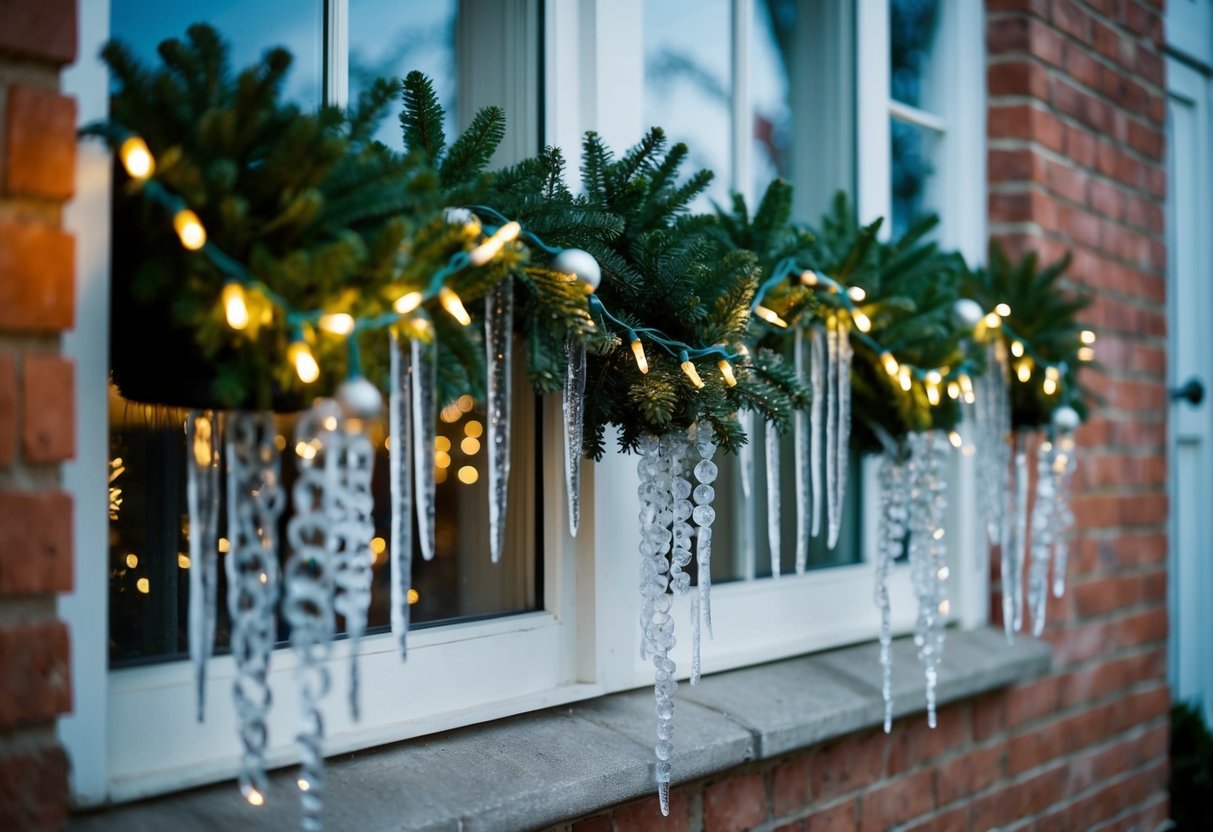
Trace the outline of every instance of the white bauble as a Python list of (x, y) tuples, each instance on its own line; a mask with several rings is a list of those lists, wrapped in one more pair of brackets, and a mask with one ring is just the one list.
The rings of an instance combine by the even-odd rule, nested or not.
[(565, 274), (573, 274), (593, 292), (599, 287), (601, 279), (601, 269), (595, 258), (584, 250), (573, 248), (565, 248), (552, 259), (549, 268), (557, 272)]
[(1052, 418), (1052, 422), (1055, 427), (1064, 432), (1069, 432), (1075, 430), (1080, 424), (1080, 417), (1076, 410), (1068, 406), (1062, 406), (1053, 411)]
[(447, 223), (453, 225), (467, 225), (475, 220), (475, 215), (468, 209), (460, 207), (449, 207), (444, 210), (444, 218)]
[(985, 315), (981, 307), (976, 301), (966, 298), (956, 300), (953, 306), (953, 315), (956, 321), (963, 327), (967, 329), (974, 329)]
[(353, 418), (370, 419), (379, 415), (383, 405), (383, 398), (378, 388), (364, 377), (360, 376), (348, 379), (339, 386), (336, 395), (337, 400), (346, 415)]

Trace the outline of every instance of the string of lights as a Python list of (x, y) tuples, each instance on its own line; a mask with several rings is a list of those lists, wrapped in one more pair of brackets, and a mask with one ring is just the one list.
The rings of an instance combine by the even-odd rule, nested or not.
[[(790, 324), (761, 303), (771, 289), (790, 280), (798, 280), (800, 284), (821, 293), (822, 300), (838, 309), (838, 313), (849, 317), (855, 329), (850, 336), (877, 355), (887, 373), (896, 379), (903, 390), (909, 393), (915, 380), (922, 382), (930, 405), (940, 405), (944, 391), (950, 399), (961, 399), (969, 405), (975, 402), (975, 394), (972, 381), (973, 361), (967, 358), (955, 366), (921, 367), (905, 362), (899, 362), (892, 352), (870, 335), (871, 321), (867, 314), (855, 305), (866, 300), (866, 292), (859, 286), (844, 287), (841, 283), (817, 271), (802, 268), (790, 257), (777, 264), (771, 276), (761, 284), (752, 303), (752, 313), (773, 326), (786, 329)], [(987, 314), (975, 301), (961, 301), (971, 305), (963, 316), (966, 324), (988, 331), (1001, 328), (1009, 342), (1011, 355), (1016, 358), (1015, 377), (1022, 383), (1030, 382), (1034, 366), (1042, 368), (1044, 373), (1042, 389), (1046, 397), (1060, 393), (1067, 366), (1064, 362), (1047, 362), (1034, 350), (1029, 340), (1017, 334), (1006, 320), (1011, 314), (1010, 306), (1003, 301)], [(1094, 359), (1095, 334), (1089, 330), (1081, 330), (1079, 359), (1086, 362)]]
[[(554, 256), (565, 250), (549, 246), (535, 234), (487, 206), (477, 205), (449, 212), (451, 219), (458, 217), (478, 235), (483, 232), (484, 238), (472, 250), (455, 252), (423, 289), (406, 292), (394, 301), (391, 311), (360, 319), (348, 313), (298, 309), (210, 240), (199, 217), (182, 199), (153, 178), (156, 162), (144, 139), (113, 123), (92, 129), (115, 147), (126, 171), (141, 187), (141, 192), (171, 216), (175, 233), (185, 250), (202, 253), (227, 279), (220, 296), (228, 326), (239, 332), (249, 327), (248, 293), (253, 290), (283, 311), (292, 338), (287, 355), (301, 381), (310, 385), (319, 378), (320, 367), (303, 332), (307, 325), (346, 339), (349, 352), (348, 374), (352, 377), (362, 374), (357, 335), (363, 332), (382, 330), (396, 325), (435, 297), (445, 310), (463, 326), (471, 325), (471, 318), (457, 293), (446, 284), (446, 279), (466, 268), (483, 266), (497, 256), (507, 244), (520, 239)], [(590, 294), (589, 305), (600, 317), (627, 331), (641, 373), (649, 372), (640, 337), (640, 333), (679, 359), (684, 372), (697, 389), (705, 386), (692, 360), (718, 356), (717, 364), (728, 387), (737, 384), (730, 361), (737, 357), (722, 347), (695, 347), (650, 327), (629, 327), (608, 311), (600, 299)], [(481, 227), (480, 215), (499, 223)], [(587, 290), (592, 294), (596, 284), (587, 283)]]

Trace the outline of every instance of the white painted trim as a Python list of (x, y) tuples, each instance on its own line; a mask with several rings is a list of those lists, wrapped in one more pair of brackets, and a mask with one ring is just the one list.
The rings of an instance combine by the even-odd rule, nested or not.
[(887, 218), (881, 229), (882, 238), (887, 239), (890, 225), (887, 219), (891, 212), (890, 174), (891, 170), (891, 146), (888, 103), (890, 99), (889, 76), (890, 72), (888, 0), (858, 0), (855, 30), (856, 44), (856, 86), (857, 90), (856, 131), (856, 210), (861, 223), (869, 223), (880, 217)]
[(897, 120), (932, 131), (941, 135), (947, 132), (947, 122), (942, 118), (926, 111), (891, 98), (888, 102), (888, 115)]
[(347, 107), (349, 102), (349, 0), (326, 0), (323, 11), (324, 19), (323, 33), (326, 40), (324, 54), (325, 103), (343, 108)]
[(754, 114), (752, 89), (751, 54), (753, 40), (754, 0), (732, 0), (731, 74), (731, 115), (732, 119), (731, 166), (731, 190), (740, 194), (745, 198), (747, 205), (753, 205), (755, 199), (752, 167)]
[[(58, 722), (58, 736), (71, 757), (70, 786), (74, 806), (95, 806), (105, 801), (107, 791), (106, 752), (108, 739), (107, 700), (104, 681), (108, 668), (108, 447), (108, 381), (111, 155), (95, 138), (78, 142), (74, 198), (65, 211), (64, 226), (76, 239), (75, 326), (63, 339), (63, 353), (75, 363), (76, 457), (63, 468), (63, 488), (74, 497), (73, 538), (74, 591), (58, 598), (58, 612), (69, 628), (73, 711)], [(97, 55), (109, 36), (110, 0), (79, 3), (79, 60), (62, 75), (64, 93), (76, 97), (80, 125), (107, 117), (109, 73)]]

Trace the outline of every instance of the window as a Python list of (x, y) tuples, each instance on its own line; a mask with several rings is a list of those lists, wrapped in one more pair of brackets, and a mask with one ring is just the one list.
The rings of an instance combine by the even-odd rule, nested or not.
[[(533, 153), (543, 142), (563, 147), (571, 174), (579, 169), (581, 134), (595, 129), (616, 149), (632, 144), (652, 121), (685, 140), (721, 175), (712, 199), (740, 189), (751, 199), (775, 172), (794, 181), (800, 218), (817, 218), (837, 188), (857, 193), (862, 215), (887, 214), (891, 196), (888, 4), (882, 0), (822, 4), (803, 0), (571, 3), (560, 0), (315, 0), (260, 18), (265, 5), (213, 0), (188, 16), (213, 19), (236, 40), (237, 64), (272, 42), (289, 42), (297, 56), (295, 97), (305, 107), (322, 100), (344, 102), (376, 75), (419, 68), (435, 76), (455, 130), (483, 103), (502, 103), (511, 123), (497, 163)], [(401, 664), (388, 637), (371, 635), (362, 642), (363, 721), (351, 723), (343, 706), (345, 674), (337, 671), (326, 705), (327, 753), (337, 753), (651, 683), (651, 668), (638, 658), (636, 459), (614, 454), (584, 469), (582, 528), (576, 541), (568, 537), (563, 494), (560, 402), (550, 397), (515, 415), (514, 510), (538, 521), (517, 523), (519, 563), (492, 567), (483, 545), (458, 540), (455, 575), (416, 573), (422, 600), (451, 595), (427, 613), (434, 626), (415, 632), (408, 662)], [(159, 520), (137, 517), (148, 455), (178, 445), (170, 430), (144, 424), (140, 412), (107, 405), (110, 161), (99, 147), (85, 142), (80, 149), (78, 197), (68, 213), (79, 244), (78, 326), (66, 346), (78, 363), (78, 458), (64, 473), (76, 501), (77, 591), (61, 603), (72, 630), (76, 713), (60, 725), (73, 759), (73, 796), (79, 806), (124, 800), (231, 777), (239, 760), (230, 696), (231, 660), (221, 655), (210, 664), (207, 722), (194, 722), (191, 670), (180, 660), (109, 669), (110, 636), (135, 641), (107, 625), (126, 603), (107, 594), (109, 430), (125, 442), (119, 535), (157, 537), (168, 607), (182, 602), (169, 588), (179, 570), (180, 512), (168, 496), (157, 494)], [(863, 542), (874, 540), (876, 517), (860, 495), (876, 495), (873, 467), (854, 463), (848, 536), (835, 552), (815, 551), (810, 574), (770, 580), (764, 546), (760, 508), (720, 514), (718, 541), (729, 535), (738, 545), (716, 547), (715, 640), (704, 642), (704, 670), (711, 672), (875, 637), (879, 614), (871, 602), (873, 570)], [(82, 8), (81, 55), (92, 57), (111, 30), (151, 40), (179, 31), (187, 21), (172, 9), (132, 19), (133, 0), (102, 0)], [(960, 0), (941, 0), (933, 57), (965, 61), (966, 71), (944, 73), (959, 86), (981, 79), (981, 14)], [(293, 655), (280, 650), (272, 669), (271, 765), (294, 760)], [(84, 121), (104, 117), (107, 79), (97, 62), (86, 57), (67, 77)], [(983, 582), (976, 526), (959, 505), (949, 532), (958, 581)], [(984, 230), (946, 203), (945, 243), (980, 252)], [(896, 628), (909, 630), (915, 613), (906, 569), (894, 576)], [(142, 635), (155, 620), (166, 659), (183, 646), (158, 613), (129, 629)], [(868, 86), (880, 66), (880, 137), (871, 139)], [(955, 608), (964, 622), (984, 620), (981, 592), (965, 592)], [(957, 193), (954, 177), (951, 148), (933, 174), (947, 200)], [(719, 484), (718, 508), (741, 502), (726, 460)], [(483, 502), (473, 487), (450, 484), (454, 513)], [(462, 410), (443, 426), (453, 449), (476, 416)], [(949, 99), (940, 111), (946, 143), (966, 128)], [(984, 196), (972, 188), (962, 194), (970, 214), (983, 214)], [(673, 658), (689, 670), (689, 639), (683, 639)], [(342, 667), (349, 645), (342, 641), (332, 660)], [(690, 620), (685, 598), (679, 598), (678, 621)], [(520, 428), (524, 419), (534, 419), (534, 441)], [(517, 412), (535, 401), (518, 390)], [(384, 141), (400, 141), (393, 125), (385, 126)], [(943, 44), (966, 43), (960, 59)], [(140, 554), (121, 542), (113, 555)], [(785, 505), (793, 492), (788, 464)]]

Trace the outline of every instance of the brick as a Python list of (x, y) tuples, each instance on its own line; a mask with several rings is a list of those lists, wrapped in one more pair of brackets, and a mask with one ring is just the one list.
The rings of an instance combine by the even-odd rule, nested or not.
[(708, 786), (703, 792), (704, 832), (742, 832), (756, 826), (767, 818), (766, 795), (762, 776), (756, 773), (736, 775)]
[(1050, 102), (1057, 110), (1083, 123), (1100, 132), (1107, 132), (1112, 122), (1112, 110), (1106, 103), (1083, 91), (1059, 76), (1052, 78)]
[(670, 796), (670, 813), (668, 817), (662, 816), (658, 799), (654, 796), (630, 804), (614, 811), (615, 832), (688, 832), (690, 827), (689, 808), (685, 793), (681, 790), (673, 790)]
[(19, 332), (61, 331), (72, 327), (74, 316), (74, 238), (56, 228), (38, 223), (0, 220), (0, 330)]
[(938, 766), (934, 770), (934, 797), (936, 805), (942, 807), (985, 789), (1000, 778), (1007, 753), (1005, 745), (999, 744), (992, 747), (973, 750)]
[(68, 759), (63, 749), (56, 745), (40, 744), (25, 747), (7, 748), (0, 752), (0, 818), (4, 818), (6, 830), (42, 830), (63, 829), (67, 822), (68, 792)]
[(74, 410), (74, 364), (69, 360), (56, 355), (33, 353), (25, 357), (22, 376), (21, 419), (22, 452), (25, 460), (34, 463), (59, 462), (73, 458), (75, 450)]
[(813, 765), (813, 793), (817, 800), (825, 800), (874, 783), (883, 776), (885, 768), (884, 764), (887, 738), (881, 731), (862, 734), (827, 745), (818, 752)]
[(612, 832), (611, 822), (609, 817), (605, 815), (599, 815), (584, 820), (573, 823), (571, 827), (571, 832)]
[(1129, 122), (1129, 143), (1131, 147), (1148, 158), (1154, 160), (1161, 160), (1164, 154), (1165, 146), (1165, 136), (1161, 131), (1144, 125), (1134, 120)]
[(987, 74), (987, 83), (988, 93), (991, 97), (1004, 95), (1029, 96), (1042, 99), (1048, 98), (1049, 77), (1047, 68), (1038, 62), (1029, 60), (1002, 62), (990, 65)]
[(857, 828), (856, 820), (858, 801), (851, 799), (825, 809), (816, 809), (813, 814), (776, 828), (773, 832), (853, 832)]
[(77, 53), (77, 33), (76, 2), (72, 0), (6, 0), (0, 10), (3, 14), (3, 23), (0, 27), (0, 51), (22, 56), (45, 60), (60, 65), (68, 64), (74, 61)]
[(5, 190), (12, 195), (61, 200), (69, 199), (74, 191), (76, 141), (76, 101), (51, 90), (22, 85), (11, 85), (7, 91), (5, 123), (3, 179)]
[(1052, 7), (1052, 19), (1057, 28), (1064, 32), (1081, 41), (1087, 41), (1090, 36), (1091, 17), (1080, 9), (1078, 5), (1070, 0), (1054, 0)]
[(63, 492), (30, 493), (14, 491), (0, 491), (0, 596), (17, 596), (70, 591), (73, 583), (72, 498)]
[(812, 796), (811, 759), (807, 756), (801, 756), (780, 764), (772, 771), (772, 810), (775, 817), (784, 816), (808, 807)]
[(1017, 727), (1052, 714), (1058, 709), (1061, 697), (1061, 679), (1055, 676), (1009, 690), (1007, 694), (1006, 707), (1007, 727)]
[(877, 832), (911, 820), (927, 813), (934, 807), (933, 799), (932, 772), (924, 770), (896, 779), (869, 792), (863, 796), (860, 807), (860, 831), (865, 832)]
[(1165, 607), (1160, 607), (1130, 616), (1118, 622), (1116, 629), (1116, 637), (1117, 643), (1123, 646), (1132, 646), (1165, 640), (1168, 632), (1168, 617)]
[(0, 354), (0, 467), (7, 467), (13, 464), (16, 455), (18, 406), (16, 363), (12, 355)]
[(1092, 210), (1106, 217), (1118, 220), (1124, 216), (1125, 208), (1125, 199), (1122, 190), (1115, 186), (1099, 180), (1089, 182), (1085, 201)]
[[(1050, 161), (1046, 164), (1046, 180), (1049, 188), (1055, 193), (1073, 202), (1081, 204), (1085, 202), (1089, 179), (1088, 175), (1072, 165)], [(1051, 224), (1045, 227), (1051, 230), (1056, 230), (1056, 224)]]
[(71, 691), (68, 661), (68, 636), (66, 626), (60, 621), (26, 622), (0, 627), (0, 728), (48, 720), (71, 709)]
[(1063, 54), (1063, 61), (1065, 72), (1074, 80), (1085, 86), (1094, 90), (1099, 88), (1103, 72), (1103, 65), (1091, 55), (1084, 43), (1066, 42)]
[(1025, 104), (991, 106), (988, 114), (987, 129), (989, 137), (998, 139), (1017, 138), (1035, 141), (1047, 148), (1060, 152), (1063, 146), (1063, 129), (1062, 124), (1055, 115), (1039, 107)]
[(930, 761), (967, 744), (970, 739), (970, 707), (968, 703), (958, 703), (940, 709), (937, 716), (937, 727), (932, 729), (927, 721), (918, 715), (898, 722), (889, 738), (888, 748), (887, 769), (889, 775), (894, 775), (907, 770), (921, 763)]
[(1041, 155), (1029, 148), (1011, 150), (991, 149), (988, 154), (987, 161), (988, 176), (991, 183), (1025, 181), (1044, 182), (1046, 161)]
[(969, 820), (971, 812), (970, 807), (966, 805), (959, 808), (944, 812), (938, 813), (908, 826), (901, 828), (900, 832), (970, 832)]

